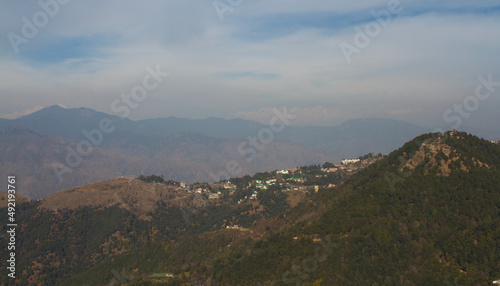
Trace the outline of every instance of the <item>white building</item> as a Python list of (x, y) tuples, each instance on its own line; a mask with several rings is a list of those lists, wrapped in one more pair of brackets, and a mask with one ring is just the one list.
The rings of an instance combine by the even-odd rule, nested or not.
[(344, 159), (343, 161), (342, 159), (342, 164), (345, 165), (347, 164), (360, 162), (360, 159)]
[(219, 199), (220, 198), (219, 194), (215, 193), (213, 193), (209, 195), (209, 199)]

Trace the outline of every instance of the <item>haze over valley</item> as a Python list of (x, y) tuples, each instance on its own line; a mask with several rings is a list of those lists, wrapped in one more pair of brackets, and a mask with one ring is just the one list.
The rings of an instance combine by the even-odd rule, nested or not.
[(121, 1), (16, 0), (0, 2), (0, 241), (0, 285), (282, 286), (287, 285), (325, 286), (336, 285), (500, 285), (500, 10), (500, 0), (441, 0), (293, 1), (289, 0)]

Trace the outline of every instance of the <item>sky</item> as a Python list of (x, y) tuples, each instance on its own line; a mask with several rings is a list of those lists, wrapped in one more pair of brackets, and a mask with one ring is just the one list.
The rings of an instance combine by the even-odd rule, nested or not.
[[(273, 107), (286, 108), (296, 115), (292, 125), (335, 125), (353, 118), (393, 118), (429, 127), (466, 125), (485, 128), (496, 127), (500, 119), (500, 1), (425, 0), (307, 1), (285, 0), (148, 0), (142, 1), (120, 0), (5, 0), (0, 2), (0, 118), (14, 118), (56, 104), (70, 108), (85, 107), (124, 117), (123, 106), (129, 106), (126, 116), (133, 120), (162, 117), (202, 118), (213, 117), (254, 119), (266, 123), (272, 115)], [(477, 89), (490, 96), (476, 96)], [(480, 87), (489, 80), (490, 85)]]

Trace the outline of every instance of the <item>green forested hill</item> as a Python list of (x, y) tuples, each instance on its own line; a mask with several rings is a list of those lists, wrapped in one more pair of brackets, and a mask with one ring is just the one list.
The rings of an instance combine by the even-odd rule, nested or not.
[[(135, 285), (490, 285), (493, 280), (500, 279), (500, 146), (467, 134), (454, 132), (443, 135), (427, 134), (418, 137), (349, 178), (342, 184), (307, 197), (298, 206), (287, 210), (280, 195), (269, 191), (267, 203), (261, 204), (264, 212), (255, 212), (260, 206), (215, 204), (200, 208), (186, 205), (190, 215), (161, 203), (150, 215), (151, 221), (140, 220), (134, 215), (118, 208), (66, 210), (54, 214), (28, 205), (21, 216), (30, 226), (20, 239), (23, 258), (18, 262), (29, 271), (21, 277), (23, 284), (37, 284), (90, 285), (122, 284)], [(230, 229), (220, 228), (229, 221), (237, 221), (247, 229)], [(154, 273), (172, 273), (174, 278), (152, 279)]]
[[(288, 284), (304, 285), (311, 283), (326, 285), (489, 285), (500, 276), (500, 147), (463, 133), (452, 136), (423, 135), (417, 138), (349, 179), (338, 189), (323, 192), (316, 200), (317, 204), (326, 204), (326, 209), (318, 220), (306, 221), (254, 244), (249, 254), (236, 259), (230, 257), (217, 264), (222, 271), (215, 278), (224, 285), (253, 285), (254, 264), (260, 272), (259, 281), (271, 281), (277, 285)], [(320, 242), (313, 243), (311, 237), (320, 237), (323, 241), (331, 240), (331, 248), (324, 248)], [(309, 212), (314, 211), (316, 205), (310, 204)]]

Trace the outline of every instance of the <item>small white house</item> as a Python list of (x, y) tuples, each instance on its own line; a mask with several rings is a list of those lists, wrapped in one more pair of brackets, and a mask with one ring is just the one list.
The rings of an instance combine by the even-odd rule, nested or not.
[(343, 161), (342, 159), (342, 164), (345, 165), (347, 164), (360, 162), (360, 159), (344, 159)]
[(258, 195), (258, 192), (256, 191), (255, 190), (252, 194), (250, 199), (256, 199)]
[(209, 195), (209, 199), (219, 199), (220, 197), (218, 193), (212, 193)]

